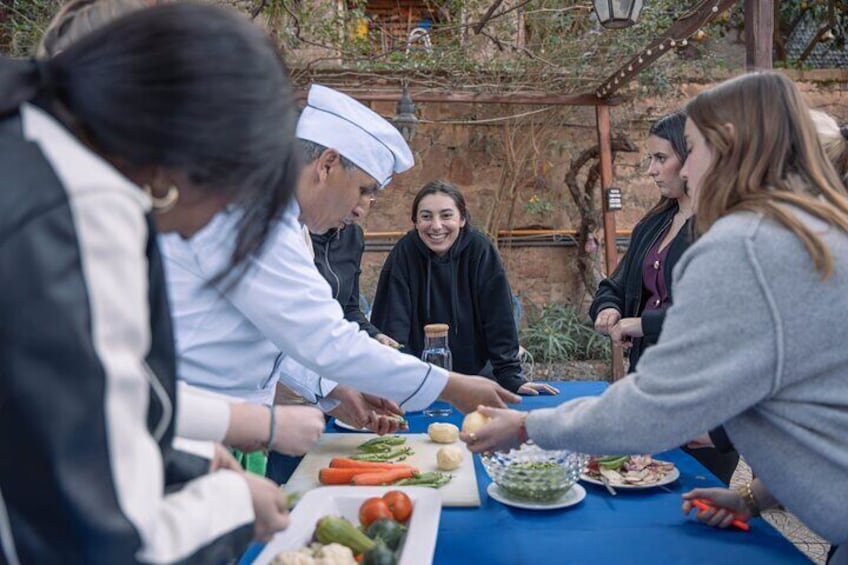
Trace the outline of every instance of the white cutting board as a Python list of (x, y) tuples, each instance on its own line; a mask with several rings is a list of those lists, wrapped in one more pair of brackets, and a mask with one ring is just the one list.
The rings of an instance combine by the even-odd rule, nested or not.
[[(333, 456), (349, 457), (356, 453), (356, 446), (376, 436), (372, 434), (354, 433), (333, 433), (323, 435), (298, 466), (285, 486), (286, 492), (304, 494), (308, 491), (321, 486), (318, 480), (319, 469), (328, 467)], [(463, 442), (457, 441), (452, 444), (463, 450), (463, 461), (459, 468), (449, 472), (453, 477), (450, 482), (438, 490), (442, 498), (442, 505), (456, 507), (473, 507), (480, 506), (480, 500), (472, 455)], [(399, 434), (407, 439), (406, 445), (412, 447), (415, 454), (402, 461), (419, 469), (422, 473), (426, 472), (439, 471), (436, 459), (438, 449), (447, 445), (432, 442), (426, 434)]]

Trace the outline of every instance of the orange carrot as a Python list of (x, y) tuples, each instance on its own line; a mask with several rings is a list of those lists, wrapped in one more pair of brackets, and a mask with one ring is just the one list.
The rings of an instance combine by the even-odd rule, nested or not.
[(376, 486), (390, 484), (401, 479), (412, 478), (415, 472), (412, 468), (402, 468), (400, 469), (378, 470), (371, 473), (356, 474), (352, 479), (350, 483), (360, 486)]
[(376, 470), (372, 468), (323, 468), (319, 470), (319, 483), (326, 485), (347, 485), (351, 483), (351, 479), (358, 474), (368, 473), (372, 473)]
[(411, 468), (411, 466), (407, 464), (395, 463), (386, 463), (362, 461), (341, 457), (336, 457), (331, 460), (329, 467), (334, 468), (365, 468), (377, 470), (382, 469), (388, 469)]

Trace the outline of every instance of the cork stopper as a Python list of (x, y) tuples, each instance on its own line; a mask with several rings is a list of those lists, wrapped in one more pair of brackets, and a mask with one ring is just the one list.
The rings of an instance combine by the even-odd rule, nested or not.
[(429, 324), (424, 326), (424, 330), (425, 336), (430, 337), (444, 337), (448, 335), (449, 329), (449, 325), (442, 323), (438, 323), (436, 324)]

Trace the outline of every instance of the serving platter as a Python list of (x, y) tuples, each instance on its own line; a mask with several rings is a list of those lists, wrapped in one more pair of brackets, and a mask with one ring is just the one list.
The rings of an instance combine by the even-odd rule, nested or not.
[[(659, 480), (653, 483), (641, 484), (637, 484), (610, 482), (610, 486), (616, 490), (644, 490), (664, 486), (673, 483), (680, 477), (680, 471), (675, 467), (669, 471)], [(592, 484), (600, 486), (605, 486), (602, 481), (583, 472), (580, 476), (580, 480)]]
[(359, 524), (359, 508), (366, 499), (373, 497), (381, 497), (390, 490), (403, 490), (413, 502), (413, 512), (408, 524), (408, 531), (399, 558), (398, 565), (423, 565), (432, 564), (441, 512), (441, 498), (435, 490), (427, 487), (318, 487), (308, 492), (299, 500), (291, 514), (289, 527), (276, 535), (268, 542), (253, 563), (257, 565), (267, 565), (282, 551), (297, 550), (310, 544), (318, 520), (325, 516), (338, 516), (346, 518), (355, 525)]

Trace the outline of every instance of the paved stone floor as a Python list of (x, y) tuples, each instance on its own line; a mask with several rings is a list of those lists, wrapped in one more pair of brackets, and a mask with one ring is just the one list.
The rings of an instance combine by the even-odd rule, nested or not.
[[(808, 529), (791, 513), (779, 510), (770, 510), (763, 513), (763, 517), (795, 545), (813, 562), (819, 564), (824, 564), (830, 545)], [(731, 480), (731, 486), (745, 483), (751, 479), (751, 469), (741, 460), (740, 464)]]

